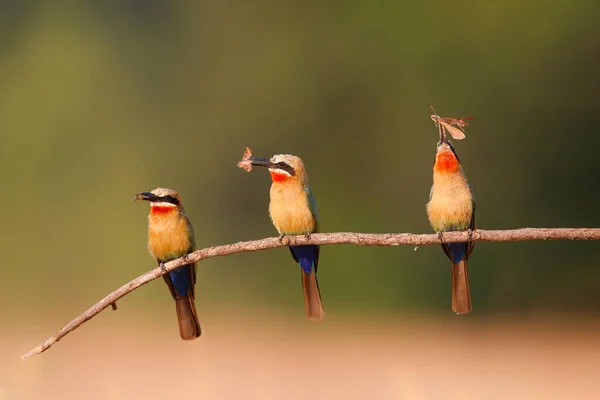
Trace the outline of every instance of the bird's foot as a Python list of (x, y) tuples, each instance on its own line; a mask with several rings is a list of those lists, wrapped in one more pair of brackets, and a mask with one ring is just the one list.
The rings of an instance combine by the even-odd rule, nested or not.
[(187, 264), (185, 265), (187, 265), (189, 253), (188, 253), (182, 256), (182, 258), (183, 262)]
[(311, 238), (311, 233), (307, 233), (303, 236), (308, 240), (312, 239)]
[(288, 239), (286, 234), (285, 233), (281, 233), (278, 238), (280, 243), (287, 245), (289, 245), (289, 239)]
[(167, 271), (166, 266), (165, 268), (165, 263), (161, 262), (159, 265), (159, 267), (160, 267), (162, 271), (166, 273)]
[(444, 238), (443, 233), (442, 231), (438, 231), (437, 234), (439, 240), (443, 242), (444, 242)]
[(470, 241), (472, 241), (473, 229), (469, 228), (467, 232), (469, 242)]

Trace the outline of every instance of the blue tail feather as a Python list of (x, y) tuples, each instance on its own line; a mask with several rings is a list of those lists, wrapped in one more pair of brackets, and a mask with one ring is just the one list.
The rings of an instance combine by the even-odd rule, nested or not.
[(466, 253), (468, 243), (466, 242), (461, 242), (459, 243), (447, 243), (450, 253), (452, 256), (452, 260), (455, 264), (456, 263), (460, 262), (464, 257)]
[(183, 295), (187, 294), (191, 284), (190, 280), (191, 276), (190, 270), (191, 266), (186, 266), (170, 272), (169, 273), (171, 280), (176, 291), (179, 295)]
[(304, 246), (289, 246), (290, 249), (294, 258), (299, 264), (304, 272), (309, 273), (314, 270), (315, 263), (317, 259), (319, 251), (318, 246), (314, 245), (306, 245)]

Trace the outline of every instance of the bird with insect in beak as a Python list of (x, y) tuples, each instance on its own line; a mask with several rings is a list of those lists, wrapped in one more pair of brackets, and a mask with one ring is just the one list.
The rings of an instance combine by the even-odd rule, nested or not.
[[(318, 232), (318, 214), (315, 198), (308, 184), (308, 177), (302, 161), (299, 157), (285, 154), (275, 155), (270, 159), (249, 157), (247, 161), (253, 166), (259, 166), (268, 168), (272, 181), (270, 196), (269, 212), (273, 223), (282, 238), (287, 235), (308, 235)], [(320, 321), (325, 317), (317, 279), (317, 275), (320, 247), (316, 245), (305, 245), (303, 246), (288, 246), (293, 258), (300, 266), (306, 317), (311, 320)]]
[[(439, 129), (439, 141), (433, 167), (433, 183), (430, 194), (430, 200), (427, 205), (427, 214), (432, 227), (443, 239), (443, 232), (468, 230), (472, 232), (475, 228), (475, 204), (471, 190), (461, 166), (460, 161), (451, 142), (447, 137), (443, 125), (434, 119)], [(468, 278), (467, 261), (472, 251), (474, 243), (472, 241), (456, 243), (443, 243), (442, 248), (447, 257), (451, 260), (452, 268), (452, 310), (458, 314), (465, 314), (471, 312), (472, 308)]]
[[(134, 200), (144, 200), (150, 202), (150, 209), (148, 231), (148, 248), (150, 253), (157, 261), (159, 265), (180, 257), (195, 250), (194, 230), (184, 210), (179, 194), (174, 190), (163, 188), (157, 188), (149, 192), (143, 192), (134, 196)], [(201, 336), (201, 330), (196, 310), (195, 303), (196, 264), (193, 263), (169, 272), (163, 276), (172, 296), (175, 300), (180, 335), (183, 340), (191, 340)]]

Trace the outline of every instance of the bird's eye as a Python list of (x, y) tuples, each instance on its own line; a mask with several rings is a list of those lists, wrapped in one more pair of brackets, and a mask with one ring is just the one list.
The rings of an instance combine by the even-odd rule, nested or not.
[(284, 167), (286, 166), (285, 162), (280, 162), (279, 161), (278, 166), (283, 168)]
[(167, 202), (175, 205), (179, 205), (179, 201), (173, 196), (169, 195), (163, 197), (163, 200)]

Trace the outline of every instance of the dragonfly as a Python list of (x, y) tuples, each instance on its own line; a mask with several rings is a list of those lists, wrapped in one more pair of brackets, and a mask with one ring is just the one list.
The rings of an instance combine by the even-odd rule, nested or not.
[(440, 130), (440, 137), (444, 136), (446, 132), (450, 134), (455, 140), (461, 140), (465, 138), (464, 127), (470, 125), (465, 121), (473, 119), (473, 117), (449, 118), (444, 118), (439, 116), (432, 107), (431, 107), (434, 114), (431, 117), (435, 124)]

